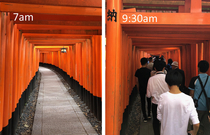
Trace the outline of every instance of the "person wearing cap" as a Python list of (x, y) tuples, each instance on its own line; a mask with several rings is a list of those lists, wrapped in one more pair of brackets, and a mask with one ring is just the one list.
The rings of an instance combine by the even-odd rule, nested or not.
[(185, 86), (185, 75), (183, 70), (179, 69), (178, 64), (178, 63), (179, 62), (175, 61), (171, 64), (172, 70), (176, 70), (181, 74), (183, 79), (181, 84), (179, 88), (181, 91), (182, 92), (188, 95), (189, 95), (190, 90)]

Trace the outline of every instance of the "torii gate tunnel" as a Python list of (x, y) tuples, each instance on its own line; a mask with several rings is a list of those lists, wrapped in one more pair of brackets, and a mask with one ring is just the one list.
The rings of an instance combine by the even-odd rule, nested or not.
[[(102, 44), (101, 39), (102, 26), (101, 28), (102, 5), (101, 1), (90, 0), (86, 1), (82, 0), (75, 0), (70, 2), (67, 0), (49, 1), (45, 0), (1, 0), (0, 5), (0, 134), (6, 135), (13, 134), (22, 110), (34, 85), (39, 67), (39, 63), (60, 69), (65, 75), (65, 79), (77, 89), (77, 93), (99, 120), (101, 120), (101, 101), (102, 94), (101, 60), (101, 48)], [(67, 48), (67, 53), (61, 53), (61, 48)]]
[[(106, 135), (118, 135), (122, 129), (122, 124), (124, 121), (123, 117), (126, 113), (129, 102), (129, 96), (131, 99), (133, 89), (136, 89), (135, 85), (136, 85), (135, 71), (140, 67), (140, 59), (143, 57), (147, 57), (151, 55), (163, 55), (166, 60), (170, 58), (179, 63), (179, 68), (185, 71), (186, 85), (188, 87), (190, 79), (194, 76), (198, 75), (197, 65), (200, 60), (206, 60), (210, 62), (210, 13), (202, 13), (202, 0), (185, 0), (184, 5), (178, 6), (178, 13), (157, 13), (153, 12), (149, 13), (143, 12), (137, 12), (135, 8), (129, 9), (122, 9), (124, 4), (130, 5), (132, 2), (139, 6), (141, 2), (148, 2), (148, 5), (155, 2), (160, 3), (160, 1), (148, 1), (126, 0), (107, 0), (106, 10), (112, 12), (113, 10), (117, 13), (116, 20), (112, 19), (112, 21), (106, 19), (106, 98)], [(210, 70), (208, 70), (208, 74), (210, 74)]]

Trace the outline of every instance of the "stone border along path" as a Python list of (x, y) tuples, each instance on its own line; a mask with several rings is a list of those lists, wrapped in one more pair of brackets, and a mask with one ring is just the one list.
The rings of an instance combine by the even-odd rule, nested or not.
[(98, 135), (94, 129), (86, 118), (83, 113), (70, 95), (67, 90), (64, 86), (63, 84), (55, 73), (49, 69), (40, 66), (39, 70), (42, 74), (41, 79), (38, 98), (37, 102), (36, 109), (33, 126), (32, 135)]

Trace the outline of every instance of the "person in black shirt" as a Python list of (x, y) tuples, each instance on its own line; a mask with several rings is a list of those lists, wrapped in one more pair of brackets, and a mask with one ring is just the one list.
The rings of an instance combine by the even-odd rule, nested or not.
[(148, 80), (149, 79), (151, 70), (147, 68), (148, 61), (147, 58), (142, 58), (140, 62), (141, 62), (142, 67), (136, 71), (135, 76), (136, 77), (138, 78), (138, 86), (141, 99), (141, 106), (143, 114), (144, 120), (144, 122), (147, 122), (147, 119), (150, 118), (151, 118), (150, 112), (151, 106), (151, 98), (147, 98), (148, 110), (148, 118), (146, 114), (145, 103), (145, 99), (147, 90), (147, 86)]
[(171, 65), (173, 61), (171, 60), (173, 59), (168, 59), (168, 64), (166, 66), (166, 68), (165, 68), (168, 73), (170, 70), (172, 70), (172, 66)]

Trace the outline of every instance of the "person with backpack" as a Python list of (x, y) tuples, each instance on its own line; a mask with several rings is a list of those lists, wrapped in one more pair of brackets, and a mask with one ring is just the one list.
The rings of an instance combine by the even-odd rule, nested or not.
[[(190, 93), (191, 96), (193, 97), (198, 114), (199, 119), (200, 123), (200, 127), (198, 133), (198, 135), (204, 135), (210, 135), (210, 124), (208, 116), (209, 114), (209, 107), (208, 98), (210, 98), (210, 80), (209, 75), (205, 72), (207, 72), (209, 68), (209, 64), (207, 61), (203, 60), (198, 63), (198, 67), (199, 75), (195, 77), (192, 78), (189, 85)], [(201, 134), (200, 133), (200, 131), (203, 131), (203, 133)]]

